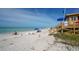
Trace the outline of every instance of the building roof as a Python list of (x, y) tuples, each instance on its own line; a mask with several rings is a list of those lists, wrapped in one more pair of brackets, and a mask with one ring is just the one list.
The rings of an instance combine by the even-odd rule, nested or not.
[(70, 14), (66, 14), (66, 17), (75, 16), (79, 16), (79, 13), (74, 13)]

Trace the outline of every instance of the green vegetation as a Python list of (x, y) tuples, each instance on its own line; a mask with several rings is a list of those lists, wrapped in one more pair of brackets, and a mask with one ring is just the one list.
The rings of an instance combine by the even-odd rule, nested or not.
[(60, 42), (70, 45), (75, 46), (79, 46), (79, 35), (68, 34), (64, 34), (58, 33), (53, 35), (57, 38), (59, 38), (63, 41)]

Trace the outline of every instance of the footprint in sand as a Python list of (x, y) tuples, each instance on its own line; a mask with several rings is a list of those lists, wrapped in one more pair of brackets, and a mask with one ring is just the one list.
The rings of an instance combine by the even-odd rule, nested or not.
[(1, 41), (6, 41), (8, 39), (4, 39)]
[(14, 45), (14, 43), (10, 43), (10, 45)]
[(33, 47), (30, 49), (35, 50), (35, 48)]

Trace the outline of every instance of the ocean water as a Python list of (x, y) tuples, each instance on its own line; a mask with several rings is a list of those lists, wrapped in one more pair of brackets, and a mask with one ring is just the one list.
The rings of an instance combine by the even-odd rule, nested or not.
[(34, 28), (30, 28), (22, 27), (0, 27), (0, 33), (4, 33), (11, 32), (18, 32), (29, 31), (34, 30)]

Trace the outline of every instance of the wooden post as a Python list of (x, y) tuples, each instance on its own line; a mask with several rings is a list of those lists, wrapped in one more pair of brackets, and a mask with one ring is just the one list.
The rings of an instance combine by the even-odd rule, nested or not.
[(61, 32), (63, 35), (63, 21), (61, 24)]
[(65, 18), (66, 8), (64, 8), (64, 16), (61, 27), (62, 27), (61, 30), (62, 35), (64, 31), (64, 29), (63, 31), (64, 27), (64, 22)]
[(74, 36), (75, 34), (75, 22), (73, 18), (73, 26)]

